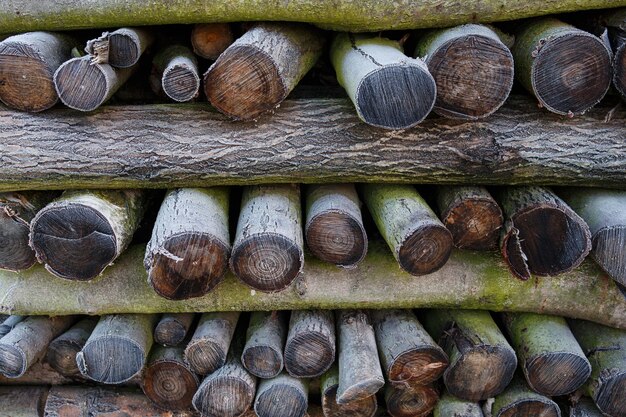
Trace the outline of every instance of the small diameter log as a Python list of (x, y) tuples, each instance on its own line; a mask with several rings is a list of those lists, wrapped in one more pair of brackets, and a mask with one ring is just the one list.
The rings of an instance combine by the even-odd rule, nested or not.
[(626, 99), (626, 8), (607, 11), (605, 24), (607, 28), (613, 51), (613, 84), (617, 91)]
[(378, 354), (373, 326), (367, 312), (360, 310), (341, 310), (337, 312), (336, 322), (338, 333), (338, 349), (339, 385), (337, 390), (336, 401), (340, 404), (345, 404), (375, 395), (385, 383)]
[(142, 375), (141, 387), (146, 396), (155, 404), (161, 408), (176, 411), (182, 411), (191, 409), (193, 397), (197, 390), (199, 383), (198, 377), (184, 361), (184, 347), (173, 347), (155, 346), (152, 350), (145, 369)]
[(362, 218), (359, 199), (354, 184), (337, 184), (335, 185), (311, 185), (306, 188), (306, 212), (305, 233), (307, 245), (313, 254), (321, 260), (345, 267), (353, 267), (363, 259), (367, 251), (368, 241)]
[[(26, 270), (36, 263), (35, 253), (29, 246), (29, 237), (30, 223), (40, 209), (49, 203), (59, 193), (51, 192), (26, 191), (28, 192), (14, 192), (0, 193), (0, 269), (15, 271)], [(0, 82), (0, 90), (2, 87)]]
[(236, 120), (251, 120), (279, 106), (300, 80), (313, 66), (321, 55), (325, 40), (324, 34), (312, 26), (288, 23), (262, 23), (256, 25), (226, 49), (204, 75), (204, 87), (207, 98), (217, 110)]
[(7, 334), (12, 330), (15, 326), (26, 318), (26, 316), (16, 315), (12, 315), (8, 317), (0, 324), (0, 338), (4, 337)]
[(553, 276), (572, 270), (582, 262), (591, 249), (591, 234), (585, 221), (578, 215), (562, 200), (550, 190), (542, 187), (529, 186), (527, 187), (508, 187), (498, 190), (498, 200), (503, 210), (506, 220), (501, 241), (502, 254), (512, 273), (520, 279), (529, 279), (531, 273), (540, 276)]
[(436, 190), (438, 212), (443, 223), (451, 233), (456, 247), (471, 250), (488, 250), (496, 248), (503, 223), (503, 214), (497, 203), (485, 187), (475, 186), (439, 186)]
[(386, 379), (391, 383), (406, 383), (410, 385), (425, 385), (435, 381), (440, 377), (448, 366), (449, 360), (442, 348), (436, 343), (419, 322), (411, 310), (371, 310), (369, 313), (373, 323), (380, 360)]
[(594, 401), (599, 410), (606, 415), (614, 417), (626, 415), (626, 374), (626, 331), (616, 329), (580, 320), (570, 320), (569, 324), (572, 331), (589, 360), (592, 367), (591, 378), (586, 388), (588, 394)]
[(271, 379), (264, 379), (259, 384), (254, 405), (254, 410), (258, 417), (305, 417), (308, 406), (308, 381), (295, 378), (283, 372), (279, 375)]
[(561, 413), (557, 404), (549, 398), (533, 391), (526, 385), (523, 376), (517, 375), (505, 391), (496, 396), (491, 411), (493, 417), (511, 417), (530, 416), (553, 417), (561, 417)]
[(388, 414), (393, 417), (424, 417), (429, 416), (437, 403), (439, 398), (437, 391), (433, 387), (426, 385), (417, 385), (387, 384), (385, 391), (385, 401)]
[(427, 310), (421, 320), (427, 330), (444, 348), (450, 359), (450, 366), (444, 371), (443, 380), (445, 385), (450, 393), (459, 398), (475, 402), (487, 399), (501, 393), (507, 386), (513, 378), (517, 363), (515, 352), (509, 344), (488, 312), (480, 310)]
[(456, 398), (452, 395), (446, 392), (441, 396), (434, 409), (433, 417), (484, 417), (482, 408), (479, 403), (472, 402)]
[(569, 417), (603, 417), (603, 415), (598, 409), (590, 398), (584, 397), (579, 399), (578, 399), (576, 403), (571, 405), (570, 409), (570, 413)]
[(76, 356), (83, 348), (97, 324), (97, 318), (89, 317), (81, 320), (50, 343), (47, 349), (46, 361), (50, 364), (51, 367), (62, 375), (69, 378), (80, 378), (81, 374), (77, 364)]
[(152, 237), (147, 247), (144, 263), (149, 275), (149, 283), (159, 295), (168, 299), (179, 300), (202, 296), (214, 289), (222, 280), (228, 269), (228, 259), (230, 252), (230, 238), (228, 226), (229, 194), (228, 189), (224, 187), (212, 188), (185, 188), (173, 190), (167, 193), (159, 211), (152, 233)]
[(375, 395), (358, 400), (352, 401), (345, 404), (338, 404), (336, 400), (336, 395), (339, 384), (339, 370), (336, 364), (321, 377), (321, 401), (324, 417), (372, 417), (376, 414), (377, 408), (377, 399)]
[(153, 65), (158, 81), (159, 88), (156, 93), (160, 90), (173, 100), (179, 102), (185, 102), (191, 100), (199, 95), (200, 83), (200, 78), (197, 59), (188, 47), (180, 45), (172, 45), (160, 51), (153, 59)]
[(0, 417), (43, 417), (44, 408), (48, 394), (49, 387), (43, 386), (34, 386), (30, 387), (18, 386), (0, 386)]
[(416, 276), (428, 274), (437, 271), (446, 263), (451, 253), (453, 245), (453, 239), (451, 234), (441, 222), (413, 186), (408, 185), (376, 184), (362, 184), (360, 190), (363, 198), (379, 230), (402, 269)]
[(153, 344), (153, 331), (158, 315), (132, 314), (119, 314), (102, 316), (82, 350), (76, 356), (77, 363), (82, 375), (94, 381), (107, 384), (120, 384), (129, 380), (143, 370), (147, 357)]
[(275, 378), (283, 369), (284, 362), (283, 357), (283, 349), (285, 344), (287, 333), (287, 318), (284, 312), (277, 311), (270, 312), (255, 312), (251, 313), (246, 338), (246, 343), (243, 350), (241, 361), (244, 367), (252, 374), (260, 378)]
[(55, 370), (44, 360), (40, 360), (32, 365), (23, 375), (18, 378), (9, 378), (0, 374), (0, 386), (9, 385), (18, 385), (22, 386), (43, 385), (49, 386), (66, 385), (71, 384), (76, 382), (77, 378), (68, 378), (62, 375)]
[(336, 36), (331, 47), (331, 60), (337, 74), (338, 81), (345, 89), (355, 106), (359, 118), (370, 125), (388, 129), (405, 129), (417, 125), (428, 115), (434, 106), (437, 93), (436, 84), (425, 63), (419, 59), (414, 59), (406, 56), (398, 42), (377, 36), (342, 33)]
[(234, 41), (234, 36), (228, 23), (205, 23), (194, 25), (191, 34), (191, 43), (195, 54), (210, 60), (216, 60)]
[(607, 92), (611, 84), (612, 72), (611, 51), (598, 37), (553, 18), (538, 18), (522, 24), (516, 36), (512, 50), (515, 61), (515, 72), (517, 80), (530, 92), (535, 95), (540, 105), (557, 114), (573, 116), (583, 114), (599, 102)]
[(182, 343), (185, 339), (193, 323), (196, 316), (194, 313), (175, 313), (171, 314), (164, 314), (160, 319), (154, 330), (154, 342), (166, 346), (176, 346)]
[(17, 378), (21, 376), (35, 363), (45, 356), (47, 347), (52, 340), (68, 328), (75, 321), (75, 316), (60, 316), (56, 317), (34, 316), (29, 316), (18, 324), (6, 335), (0, 339), (0, 373), (10, 378)]
[(288, 287), (302, 270), (304, 265), (303, 236), (301, 222), (301, 207), (299, 186), (295, 184), (270, 186), (249, 186), (244, 188), (238, 224), (230, 262), (231, 269), (240, 280), (254, 289), (266, 292), (280, 291)]
[(285, 368), (290, 375), (301, 378), (307, 378), (320, 376), (330, 368), (335, 361), (336, 345), (335, 323), (332, 311), (324, 310), (293, 310), (291, 314), (287, 339), (284, 351)]
[(115, 191), (111, 190), (67, 191), (40, 211), (31, 222), (30, 245), (34, 250), (39, 261), (44, 264), (47, 270), (61, 278), (84, 281), (94, 279), (121, 254), (130, 242), (143, 216), (146, 206), (145, 192), (138, 190)]
[(591, 234), (592, 248), (591, 255), (601, 268), (621, 285), (626, 286), (626, 236), (626, 192), (622, 191), (591, 188), (577, 188), (573, 189), (565, 188), (558, 188), (558, 194), (578, 215), (582, 217), (589, 227)]
[(7, 38), (0, 43), (0, 100), (9, 107), (22, 111), (37, 112), (45, 110), (55, 105), (58, 99), (53, 80), (54, 73), (61, 64), (71, 58), (71, 51), (75, 43), (68, 36), (47, 32), (29, 32)]
[(85, 50), (90, 56), (92, 63), (103, 64), (108, 64), (116, 68), (128, 68), (134, 66), (139, 60), (146, 48), (151, 45), (154, 40), (152, 33), (147, 30), (138, 28), (122, 28), (110, 33), (105, 32), (101, 37), (88, 41)]
[(426, 64), (436, 83), (437, 97), (433, 110), (439, 115), (450, 118), (472, 120), (486, 117), (492, 114), (502, 106), (508, 97), (513, 86), (514, 74), (514, 64), (513, 57), (509, 49), (501, 40), (496, 31), (486, 25), (468, 24), (446, 29), (439, 29), (428, 32), (418, 40), (414, 56), (422, 58)]
[(217, 312), (215, 313), (205, 313), (201, 316), (195, 332), (192, 337), (185, 350), (185, 359), (195, 373), (202, 375), (210, 374), (225, 364), (233, 336), (236, 328), (240, 313), (238, 312)]

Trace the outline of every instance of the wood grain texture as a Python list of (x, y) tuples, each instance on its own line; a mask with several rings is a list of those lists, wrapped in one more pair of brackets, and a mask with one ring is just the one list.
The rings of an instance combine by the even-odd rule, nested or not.
[(69, 378), (82, 378), (81, 374), (77, 364), (76, 357), (77, 353), (81, 351), (91, 334), (97, 323), (97, 319), (92, 317), (88, 317), (81, 320), (51, 342), (47, 348), (46, 361), (51, 367), (62, 375)]
[(46, 401), (48, 394), (49, 388), (44, 386), (21, 387), (15, 386), (2, 386), (0, 389), (0, 417), (42, 417)]
[(425, 417), (430, 415), (439, 398), (437, 391), (433, 387), (426, 385), (405, 386), (401, 384), (387, 384), (385, 387), (385, 402), (388, 414), (393, 417)]
[(541, 417), (561, 417), (561, 412), (557, 404), (548, 397), (537, 393), (531, 390), (526, 384), (523, 377), (517, 374), (515, 378), (504, 392), (496, 396), (491, 409), (493, 417), (543, 416)]
[(200, 375), (206, 375), (211, 373), (223, 366), (226, 361), (231, 343), (239, 317), (239, 312), (234, 311), (232, 312), (204, 313), (200, 318), (196, 329), (185, 349), (185, 360), (190, 366), (193, 371)]
[(194, 322), (196, 317), (195, 313), (179, 313), (177, 314), (165, 314), (161, 317), (154, 330), (154, 341), (159, 344), (166, 346), (174, 346), (178, 345), (184, 341)]
[(202, 23), (194, 25), (191, 34), (191, 43), (195, 54), (207, 59), (215, 60), (234, 42), (234, 37), (229, 23)]
[(332, 368), (327, 371), (321, 378), (321, 406), (325, 417), (373, 417), (378, 409), (377, 398), (375, 395), (359, 400), (352, 401), (345, 404), (338, 404), (336, 400), (336, 396), (339, 383), (339, 370), (336, 363)]
[(188, 47), (181, 45), (171, 45), (164, 48), (157, 53), (153, 59), (153, 74), (151, 74), (151, 86), (156, 94), (165, 94), (171, 99), (177, 102), (186, 102), (198, 97), (201, 82), (199, 72), (197, 59)]
[(242, 354), (241, 361), (245, 368), (252, 374), (260, 378), (272, 378), (277, 376), (283, 369), (284, 365), (283, 352), (287, 334), (287, 316), (284, 312), (278, 311), (270, 312), (253, 312), (250, 316), (249, 325), (246, 334), (246, 342)]
[(254, 410), (258, 417), (305, 417), (308, 406), (309, 383), (307, 380), (295, 378), (284, 372), (279, 375), (271, 379), (262, 380), (259, 384), (254, 405)]
[(331, 367), (335, 361), (336, 349), (336, 335), (334, 317), (332, 311), (320, 310), (295, 310), (291, 312), (287, 338), (284, 351), (285, 370), (294, 377), (308, 378), (320, 376)]

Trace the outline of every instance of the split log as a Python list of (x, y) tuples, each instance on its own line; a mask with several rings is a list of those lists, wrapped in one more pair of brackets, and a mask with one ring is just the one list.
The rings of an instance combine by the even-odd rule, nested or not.
[(436, 188), (437, 205), (441, 220), (451, 233), (456, 247), (463, 249), (476, 250), (489, 250), (496, 247), (503, 223), (503, 217), (501, 209), (486, 188), (478, 186), (440, 186)]
[(26, 316), (16, 315), (11, 315), (3, 321), (0, 325), (0, 338), (4, 337), (7, 334), (18, 324), (26, 318)]
[(435, 381), (440, 377), (448, 366), (449, 360), (444, 351), (439, 347), (410, 310), (371, 310), (369, 313), (373, 323), (379, 355), (386, 380), (392, 383), (406, 383), (410, 385), (425, 385)]
[(540, 276), (554, 276), (571, 270), (579, 266), (591, 249), (591, 234), (585, 221), (578, 215), (562, 200), (550, 190), (542, 187), (508, 187), (498, 190), (497, 198), (503, 210), (506, 220), (501, 242), (501, 251), (513, 274), (521, 279), (529, 279), (531, 273)]
[(522, 375), (517, 375), (507, 389), (496, 397), (491, 410), (494, 417), (540, 416), (545, 417), (561, 417), (561, 413), (557, 404), (549, 398), (533, 391), (526, 385)]
[(146, 29), (136, 28), (121, 28), (110, 33), (105, 32), (101, 37), (88, 41), (85, 50), (88, 53), (93, 64), (108, 64), (116, 68), (128, 68), (137, 64), (141, 56), (154, 40), (152, 33)]
[(44, 408), (48, 394), (49, 388), (44, 386), (34, 386), (30, 387), (16, 386), (0, 386), (0, 417), (43, 417)]
[(450, 359), (450, 366), (444, 371), (443, 380), (446, 387), (451, 394), (459, 398), (475, 402), (487, 399), (501, 393), (507, 386), (513, 378), (517, 363), (515, 352), (497, 326), (488, 311), (455, 310), (427, 310), (421, 321), (430, 334), (443, 346)]
[(66, 191), (57, 199), (39, 211), (31, 223), (30, 246), (34, 249), (37, 259), (44, 264), (48, 271), (64, 279), (85, 281), (93, 279), (100, 274), (126, 249), (139, 225), (146, 207), (146, 193), (139, 190), (116, 191), (96, 190), (87, 191)]
[(192, 52), (188, 47), (180, 45), (172, 45), (160, 51), (153, 59), (153, 66), (156, 79), (155, 83), (158, 87), (154, 93), (158, 94), (161, 92), (165, 93), (171, 99), (178, 102), (186, 102), (198, 97), (201, 82), (199, 73), (197, 60)]
[(197, 316), (193, 313), (179, 313), (177, 314), (164, 314), (159, 321), (154, 331), (154, 341), (159, 344), (166, 346), (176, 346), (180, 344), (185, 340), (190, 329)]
[(35, 363), (45, 356), (46, 349), (51, 341), (69, 327), (75, 320), (75, 316), (60, 316), (51, 318), (43, 316), (31, 316), (26, 318), (15, 326), (9, 333), (0, 339), (0, 373), (10, 378), (17, 378), (21, 376)]
[(578, 401), (570, 407), (570, 417), (603, 417), (603, 415), (597, 408), (591, 399), (585, 397), (578, 399)]
[(283, 349), (285, 345), (287, 330), (287, 317), (283, 312), (277, 311), (270, 312), (254, 312), (251, 314), (246, 336), (246, 343), (242, 354), (241, 361), (244, 367), (252, 374), (260, 378), (275, 378), (283, 369), (284, 362), (283, 357)]
[(240, 313), (238, 312), (219, 312), (217, 313), (205, 313), (201, 316), (195, 332), (192, 337), (185, 350), (185, 359), (195, 373), (202, 375), (210, 374), (225, 364), (233, 336), (236, 328)]
[(359, 118), (370, 125), (388, 129), (406, 129), (419, 124), (431, 111), (435, 102), (437, 91), (435, 81), (423, 61), (405, 56), (398, 42), (376, 36), (343, 33), (336, 35), (330, 50), (331, 60), (337, 74), (337, 80), (344, 88), (354, 104)]
[(150, 353), (150, 357), (143, 373), (141, 385), (144, 394), (155, 404), (161, 408), (174, 411), (183, 411), (191, 409), (192, 399), (197, 390), (199, 383), (198, 377), (185, 362), (183, 357), (184, 347), (172, 347), (156, 346)]
[(194, 25), (191, 34), (191, 43), (195, 54), (210, 60), (216, 60), (234, 41), (234, 36), (228, 23), (204, 23)]
[(363, 198), (379, 230), (402, 269), (415, 276), (429, 274), (438, 270), (448, 261), (453, 245), (453, 239), (451, 234), (441, 222), (413, 186), (407, 185), (377, 184), (363, 184), (360, 189)]
[(601, 268), (620, 284), (626, 286), (626, 252), (624, 248), (626, 244), (626, 192), (592, 188), (586, 189), (575, 189), (559, 188), (558, 194), (578, 215), (582, 217), (589, 227), (591, 234), (592, 248), (591, 255)]
[(339, 384), (339, 368), (335, 365), (325, 373), (321, 379), (321, 403), (324, 417), (372, 417), (376, 414), (377, 408), (377, 399), (375, 395), (343, 404), (337, 403), (336, 398), (337, 391)]
[(288, 287), (302, 270), (304, 265), (303, 238), (301, 223), (301, 207), (299, 186), (295, 184), (289, 185), (265, 186), (249, 186), (244, 188), (236, 234), (230, 261), (231, 269), (238, 278), (254, 289), (265, 292), (275, 292), (283, 290)]
[(51, 367), (62, 375), (69, 378), (80, 378), (81, 374), (76, 361), (76, 356), (83, 348), (97, 324), (96, 318), (89, 317), (81, 320), (51, 342), (47, 348), (46, 361)]
[(615, 329), (594, 324), (594, 323), (576, 320), (571, 320), (569, 324), (572, 331), (590, 361), (592, 368), (591, 378), (587, 386), (587, 393), (594, 401), (599, 410), (605, 415), (614, 416), (621, 416), (626, 415), (626, 398), (623, 394), (626, 389), (626, 331)]
[(336, 398), (337, 404), (345, 404), (375, 395), (385, 384), (377, 349), (374, 331), (369, 315), (363, 310), (341, 310), (336, 313), (336, 322), (338, 337), (338, 349), (339, 385), (337, 391)]
[(385, 391), (385, 401), (387, 408), (387, 413), (393, 417), (424, 417), (429, 416), (437, 403), (439, 399), (437, 391), (433, 387), (420, 385), (410, 386), (412, 385), (405, 386), (401, 384), (387, 384)]
[(308, 383), (304, 380), (292, 377), (286, 373), (283, 373), (271, 379), (264, 379), (259, 384), (254, 405), (254, 410), (258, 417), (305, 417), (308, 406)]
[(514, 64), (513, 57), (509, 49), (501, 40), (497, 32), (486, 25), (468, 24), (451, 28), (434, 30), (426, 33), (418, 41), (414, 55), (423, 59), (436, 83), (437, 96), (433, 111), (442, 116), (455, 119), (475, 120), (491, 115), (503, 105), (512, 90), (514, 75)]
[(254, 120), (262, 114), (278, 107), (300, 80), (313, 66), (321, 55), (325, 40), (324, 34), (315, 28), (300, 24), (276, 23), (262, 23), (256, 25), (226, 49), (204, 75), (204, 85), (205, 93), (211, 104), (222, 113), (236, 120)]
[(335, 361), (336, 347), (336, 338), (334, 318), (332, 311), (322, 310), (293, 310), (290, 317), (289, 329), (284, 351), (285, 370), (292, 376), (302, 378), (308, 378), (320, 376), (330, 368)]
[[(33, 266), (36, 262), (35, 252), (28, 246), (30, 223), (40, 209), (49, 203), (59, 193), (51, 192), (32, 191), (34, 192), (18, 192), (0, 193), (0, 269), (15, 271), (25, 270)], [(0, 91), (2, 86), (0, 82)]]
[(348, 267), (356, 266), (366, 255), (368, 241), (362, 218), (359, 199), (354, 184), (337, 184), (335, 185), (311, 185), (306, 188), (306, 210), (305, 233), (307, 246), (315, 256), (322, 260), (339, 266)]
[(572, 393), (584, 384), (591, 374), (591, 366), (586, 357), (564, 319), (560, 317), (526, 313), (508, 313), (503, 316), (503, 320), (518, 358), (526, 380), (531, 389), (545, 396), (559, 396)]
[(459, 399), (446, 392), (441, 396), (434, 409), (433, 417), (484, 417), (482, 407), (477, 403)]
[(535, 95), (541, 106), (557, 114), (572, 116), (584, 113), (601, 101), (610, 87), (612, 71), (611, 51), (598, 37), (553, 18), (543, 18), (528, 21), (519, 28), (512, 51), (515, 61), (515, 73), (518, 80), (528, 91)]
[(102, 316), (83, 348), (76, 356), (77, 364), (82, 375), (94, 381), (107, 384), (120, 384), (129, 380), (143, 370), (148, 354), (153, 343), (153, 331), (158, 315), (130, 314), (115, 314)]
[(69, 36), (48, 32), (29, 32), (7, 38), (0, 43), (0, 100), (9, 107), (22, 111), (37, 112), (49, 109), (57, 103), (58, 97), (53, 80), (54, 73), (61, 64), (71, 58), (71, 51), (74, 46), (74, 42)]
[(230, 236), (228, 227), (229, 191), (222, 186), (212, 188), (187, 188), (172, 190), (167, 193), (159, 211), (146, 252), (144, 263), (149, 276), (149, 282), (158, 295), (169, 299), (180, 300), (202, 296), (215, 288), (222, 280), (228, 268), (228, 259), (230, 252)]

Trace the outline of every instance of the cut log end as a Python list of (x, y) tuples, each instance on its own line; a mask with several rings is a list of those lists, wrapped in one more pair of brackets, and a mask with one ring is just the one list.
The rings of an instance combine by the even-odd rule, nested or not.
[(277, 382), (270, 387), (262, 391), (259, 388), (259, 393), (255, 401), (254, 410), (258, 417), (304, 417), (306, 414), (308, 403), (307, 393), (295, 385), (282, 383)]
[(501, 209), (493, 199), (473, 199), (471, 200), (464, 200), (450, 209), (442, 220), (446, 227), (452, 234), (455, 246), (462, 249), (477, 250), (487, 250), (492, 249), (497, 246), (498, 239), (503, 221), (503, 217)]
[(406, 382), (412, 385), (426, 385), (438, 379), (444, 372), (448, 365), (448, 359), (444, 352), (440, 349), (432, 348), (425, 348), (423, 349), (414, 349), (397, 357), (390, 368), (388, 374), (389, 381), (393, 383)]
[[(254, 397), (254, 386), (251, 386), (244, 381), (236, 377), (221, 376), (207, 382), (202, 391), (197, 391), (193, 399), (193, 405), (196, 410), (207, 416), (240, 416), (247, 411)], [(219, 398), (219, 401), (214, 400)]]
[(511, 227), (508, 233), (503, 235), (502, 254), (511, 272), (518, 278), (522, 280), (527, 280), (532, 276), (527, 263), (527, 258), (522, 249), (519, 234), (519, 230), (513, 227)]
[(8, 211), (0, 206), (0, 269), (4, 269), (12, 271), (19, 271), (28, 269), (36, 263), (35, 253), (28, 245), (29, 226), (23, 222), (13, 218)]
[(184, 357), (194, 371), (201, 375), (206, 375), (213, 372), (225, 363), (227, 354), (218, 343), (214, 343), (208, 340), (202, 339), (195, 343), (192, 341), (186, 348)]
[(615, 280), (622, 285), (626, 285), (626, 251), (623, 250), (626, 246), (626, 227), (613, 227), (600, 230), (593, 236), (593, 247), (592, 256), (601, 267)]
[(532, 398), (534, 399), (521, 400), (513, 403), (501, 409), (495, 417), (507, 417), (530, 416), (555, 417), (561, 417), (560, 411), (557, 405), (553, 402), (547, 399), (545, 402)]
[(191, 41), (193, 47), (194, 53), (206, 59), (215, 60), (233, 43), (234, 37), (232, 32), (228, 23), (210, 23), (206, 24), (196, 24), (192, 30)]
[(586, 358), (569, 352), (554, 352), (537, 356), (526, 363), (526, 378), (530, 387), (534, 390), (548, 396), (559, 396), (568, 394), (574, 391), (584, 384), (591, 374), (591, 367)]
[(307, 332), (296, 335), (290, 339), (284, 353), (285, 367), (289, 374), (295, 377), (317, 377), (321, 375), (331, 367), (335, 357), (335, 350), (334, 341), (318, 333)]
[(360, 381), (351, 385), (338, 396), (336, 398), (337, 403), (343, 405), (368, 398), (376, 394), (384, 385), (384, 380), (373, 375), (371, 378)]
[(439, 398), (437, 391), (433, 388), (429, 386), (392, 386), (388, 387), (385, 397), (388, 414), (394, 417), (424, 417), (429, 415), (436, 405)]
[(361, 222), (355, 219), (343, 212), (335, 212), (327, 211), (315, 217), (307, 224), (306, 237), (308, 247), (315, 256), (323, 261), (342, 266), (353, 266), (363, 259), (367, 250), (367, 236)]
[(78, 354), (77, 361), (82, 374), (97, 382), (108, 384), (117, 384), (125, 382), (131, 379), (141, 371), (144, 365), (146, 352), (136, 343), (122, 336), (121, 337), (109, 335), (108, 337), (96, 339), (86, 344), (82, 351)]
[(624, 396), (624, 392), (626, 392), (626, 372), (622, 370), (617, 372), (612, 373), (605, 378), (600, 377), (600, 385), (594, 399), (598, 408), (603, 414), (611, 416), (619, 416), (626, 415), (626, 396)]
[(154, 341), (160, 345), (169, 346), (176, 346), (183, 342), (194, 320), (195, 315), (192, 313), (182, 313), (180, 314), (167, 314), (163, 316), (157, 325), (154, 331)]
[(363, 399), (357, 400), (344, 404), (339, 404), (336, 402), (337, 384), (323, 393), (321, 400), (324, 417), (373, 417), (377, 410), (377, 399), (375, 395)]
[(197, 96), (200, 86), (200, 79), (198, 73), (192, 68), (183, 64), (169, 66), (164, 72), (162, 78), (162, 87), (164, 92), (172, 99), (179, 102), (185, 102), (191, 100)]
[(253, 346), (245, 349), (242, 355), (242, 363), (249, 372), (258, 377), (268, 379), (277, 376), (281, 371), (283, 367), (283, 359), (282, 352), (276, 350), (269, 346)]
[(614, 58), (614, 75), (613, 82), (616, 89), (621, 93), (624, 98), (626, 98), (626, 42), (616, 50)]
[(398, 260), (401, 268), (413, 275), (425, 275), (437, 271), (446, 263), (450, 256), (453, 246), (453, 239), (451, 233), (442, 225), (429, 224), (429, 225), (419, 228), (406, 238), (399, 251)]
[(89, 59), (81, 58), (74, 58), (63, 64), (56, 72), (54, 78), (57, 93), (62, 102), (67, 106), (73, 109), (83, 111), (92, 111), (96, 109), (107, 99), (108, 91), (108, 86), (107, 79), (100, 65), (91, 65)]
[(76, 355), (82, 347), (72, 340), (61, 340), (52, 345), (52, 344), (48, 347), (46, 360), (50, 365), (51, 367), (62, 375), (76, 377), (80, 376), (80, 372), (77, 366), (76, 359)]
[(169, 361), (163, 360), (151, 364), (144, 372), (142, 386), (144, 392), (153, 402), (161, 407), (171, 410), (181, 411), (188, 410), (191, 406), (193, 396), (197, 390), (198, 384), (198, 378), (186, 367), (182, 364), (174, 361)]
[(27, 359), (21, 350), (9, 345), (0, 345), (0, 373), (9, 378), (18, 378), (25, 373), (27, 364)]
[(132, 66), (137, 63), (142, 53), (136, 40), (129, 33), (117, 33), (113, 32), (108, 38), (109, 46), (109, 59), (108, 63), (113, 66), (119, 68), (127, 68)]

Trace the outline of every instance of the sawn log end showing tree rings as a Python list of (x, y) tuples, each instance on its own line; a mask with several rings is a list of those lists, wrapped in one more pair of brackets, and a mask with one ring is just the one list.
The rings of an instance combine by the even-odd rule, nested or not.
[(441, 220), (452, 234), (455, 246), (461, 249), (478, 250), (488, 250), (496, 247), (503, 223), (503, 215), (501, 210), (497, 203), (492, 199), (467, 199), (450, 208)]
[(193, 99), (198, 93), (201, 84), (199, 76), (195, 70), (186, 65), (180, 64), (176, 64), (167, 68), (162, 77), (162, 87), (164, 92), (171, 98), (179, 102), (185, 102)]
[(440, 349), (424, 348), (418, 349), (413, 349), (398, 356), (390, 368), (388, 374), (389, 383), (407, 383), (411, 385), (426, 385), (438, 379), (444, 372), (449, 364), (448, 356)]
[(501, 409), (495, 417), (511, 417), (530, 416), (553, 417), (561, 417), (561, 413), (557, 405), (552, 401), (546, 398), (546, 401), (542, 401), (536, 398), (526, 399), (517, 401)]
[(250, 347), (244, 350), (241, 360), (244, 367), (251, 373), (260, 378), (272, 378), (278, 375), (282, 369), (283, 365), (283, 359), (282, 352), (274, 349), (270, 346), (264, 345), (259, 345)]
[(138, 61), (143, 51), (140, 50), (140, 45), (132, 35), (133, 34), (122, 31), (118, 33), (114, 32), (108, 37), (109, 51), (110, 49), (108, 63), (117, 68), (127, 68), (135, 65)]
[(453, 246), (453, 239), (451, 233), (443, 225), (429, 224), (418, 228), (404, 240), (398, 254), (398, 260), (402, 269), (415, 276), (425, 275), (437, 271), (446, 263), (450, 256)]
[(626, 397), (624, 394), (626, 391), (626, 371), (618, 369), (603, 370), (604, 375), (600, 375), (598, 379), (599, 385), (594, 399), (598, 408), (604, 415), (611, 416), (622, 416), (626, 415)]
[(591, 374), (591, 367), (586, 358), (569, 352), (551, 352), (533, 358), (526, 363), (525, 372), (528, 384), (534, 390), (546, 396), (559, 396), (571, 393), (583, 385), (587, 380)]
[(94, 381), (106, 384), (119, 384), (128, 381), (140, 372), (144, 366), (146, 358), (146, 353), (143, 348), (133, 341), (129, 339), (124, 335), (117, 336), (111, 335), (87, 342), (80, 354), (82, 360), (78, 363), (82, 373)]
[(404, 386), (400, 383), (399, 385), (387, 387), (385, 398), (388, 414), (394, 417), (424, 417), (429, 416), (439, 400), (439, 395), (435, 389), (429, 386), (412, 385)]
[(59, 67), (54, 76), (54, 80), (59, 97), (64, 104), (73, 109), (83, 111), (92, 111), (96, 109), (108, 98), (109, 88), (107, 76), (103, 71), (103, 66), (97, 64), (92, 65), (87, 57), (71, 59)]
[(19, 271), (28, 269), (35, 264), (36, 260), (34, 251), (28, 246), (29, 234), (29, 227), (27, 223), (17, 218), (13, 217), (11, 207), (0, 205), (0, 269), (4, 269), (12, 271)]
[(192, 404), (192, 399), (196, 391), (199, 384), (198, 377), (185, 366), (179, 362), (168, 360), (161, 360), (148, 365), (144, 371), (143, 378), (142, 389), (148, 398), (161, 407), (169, 410), (184, 411), (189, 409)]
[(296, 335), (287, 342), (289, 342), (285, 347), (284, 356), (285, 368), (290, 375), (301, 378), (309, 378), (321, 376), (325, 372), (331, 367), (335, 359), (335, 351), (334, 338), (331, 340), (323, 334), (311, 332)]
[(602, 269), (603, 269), (615, 280), (623, 286), (626, 286), (626, 227), (620, 226), (615, 226), (602, 229), (595, 233), (592, 240), (593, 246), (592, 256)]
[(377, 410), (377, 399), (376, 395), (357, 400), (355, 400), (345, 404), (338, 404), (336, 401), (337, 385), (335, 385), (324, 392), (321, 398), (321, 403), (323, 411), (325, 417), (373, 417)]
[(365, 230), (361, 222), (345, 213), (340, 211), (326, 211), (312, 218), (307, 225), (306, 238), (307, 244), (312, 253), (318, 258), (326, 262), (342, 266), (353, 266), (363, 259), (367, 250), (367, 238)]

